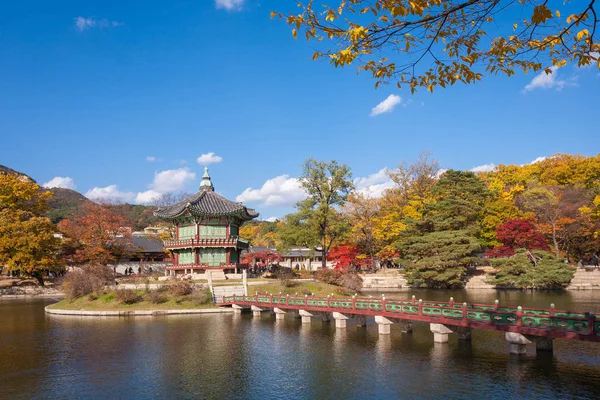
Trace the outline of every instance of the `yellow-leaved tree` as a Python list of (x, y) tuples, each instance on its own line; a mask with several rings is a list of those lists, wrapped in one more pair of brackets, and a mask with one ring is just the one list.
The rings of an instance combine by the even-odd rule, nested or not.
[(270, 16), (284, 19), (292, 28), (292, 37), (303, 36), (317, 47), (312, 59), (326, 59), (337, 68), (354, 64), (371, 74), (377, 84), (395, 82), (399, 87), (406, 85), (414, 92), (419, 86), (432, 92), (436, 86), (445, 87), (459, 82), (468, 83), (479, 81), (486, 74), (514, 75), (518, 71), (544, 71), (549, 74), (569, 63), (579, 66), (594, 65), (600, 68), (600, 46), (595, 28), (599, 21), (596, 0), (559, 1), (533, 0), (502, 1), (496, 0), (338, 0), (331, 6), (310, 0), (306, 3), (298, 3), (299, 12), (282, 13), (275, 11)]
[(10, 271), (15, 271), (34, 277), (42, 286), (44, 273), (49, 271), (58, 272), (64, 268), (61, 251), (61, 243), (59, 238), (55, 237), (57, 229), (50, 219), (41, 215), (46, 209), (46, 201), (53, 195), (49, 192), (42, 190), (39, 185), (22, 175), (0, 173), (0, 266), (5, 266)]

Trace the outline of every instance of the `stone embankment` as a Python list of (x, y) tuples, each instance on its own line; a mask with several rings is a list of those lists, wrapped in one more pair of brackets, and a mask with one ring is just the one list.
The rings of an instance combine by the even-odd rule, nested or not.
[(573, 279), (570, 284), (567, 288), (569, 290), (587, 290), (600, 289), (600, 270), (587, 271), (583, 269), (578, 268)]
[(208, 314), (215, 314), (232, 313), (235, 311), (230, 308), (216, 308), (196, 309), (152, 310), (125, 310), (103, 311), (71, 310), (55, 309), (48, 305), (45, 309), (45, 312), (52, 315), (83, 316), (88, 316), (105, 317), (112, 316), (119, 317), (142, 316), (156, 316), (179, 315)]
[(57, 289), (50, 285), (43, 287), (38, 286), (36, 282), (30, 280), (8, 279), (2, 279), (0, 282), (0, 299), (6, 299), (30, 297), (53, 298), (64, 297), (64, 294)]
[(382, 292), (397, 292), (409, 290), (409, 285), (404, 277), (398, 273), (392, 274), (371, 274), (363, 276), (363, 291)]

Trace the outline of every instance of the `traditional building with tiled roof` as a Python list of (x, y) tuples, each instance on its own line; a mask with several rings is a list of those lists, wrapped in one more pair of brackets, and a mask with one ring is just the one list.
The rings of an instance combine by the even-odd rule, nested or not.
[(239, 237), (239, 228), (243, 223), (260, 216), (255, 210), (247, 208), (241, 203), (231, 201), (216, 193), (207, 169), (205, 168), (199, 192), (182, 201), (170, 206), (158, 208), (153, 214), (164, 220), (172, 222), (176, 227), (176, 239), (165, 241), (165, 248), (172, 253), (173, 265), (166, 268), (171, 275), (193, 273), (202, 273), (207, 270), (221, 270), (226, 273), (235, 271), (246, 266), (239, 263), (241, 250), (248, 248), (248, 242)]

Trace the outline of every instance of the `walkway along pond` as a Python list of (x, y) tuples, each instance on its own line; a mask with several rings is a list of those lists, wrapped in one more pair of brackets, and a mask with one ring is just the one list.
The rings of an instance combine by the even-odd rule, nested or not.
[(497, 300), (494, 305), (480, 304), (454, 303), (452, 298), (447, 302), (416, 300), (415, 296), (410, 300), (386, 300), (384, 295), (380, 298), (364, 298), (353, 296), (351, 298), (282, 295), (224, 296), (222, 305), (230, 305), (239, 313), (245, 308), (250, 308), (255, 316), (260, 316), (261, 311), (272, 310), (278, 319), (283, 319), (288, 310), (301, 319), (303, 323), (310, 323), (312, 317), (319, 316), (327, 320), (333, 316), (336, 328), (345, 329), (347, 319), (356, 318), (359, 325), (364, 325), (366, 316), (374, 316), (380, 335), (390, 334), (390, 326), (396, 322), (404, 332), (412, 332), (412, 321), (430, 323), (430, 329), (434, 334), (434, 342), (447, 343), (449, 334), (456, 333), (461, 340), (471, 340), (471, 329), (475, 328), (502, 331), (506, 332), (505, 337), (510, 346), (510, 354), (525, 354), (527, 344), (536, 343), (536, 351), (552, 351), (554, 338), (600, 342), (600, 322), (592, 312), (575, 312), (555, 309), (553, 305), (548, 309), (536, 309), (519, 307), (501, 306)]

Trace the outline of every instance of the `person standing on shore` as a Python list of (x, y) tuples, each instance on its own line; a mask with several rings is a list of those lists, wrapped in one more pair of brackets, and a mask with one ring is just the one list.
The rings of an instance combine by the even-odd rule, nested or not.
[(595, 253), (593, 257), (593, 264), (595, 268), (598, 268), (599, 266), (599, 260), (598, 253)]

